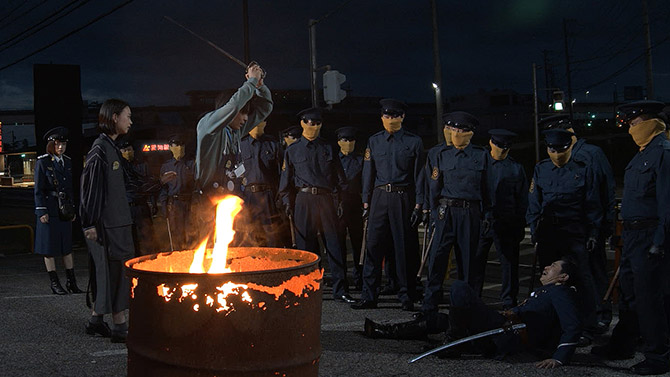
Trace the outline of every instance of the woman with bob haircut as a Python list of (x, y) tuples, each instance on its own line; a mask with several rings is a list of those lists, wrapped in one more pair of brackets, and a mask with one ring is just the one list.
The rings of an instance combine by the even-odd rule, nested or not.
[[(87, 155), (81, 181), (81, 194), (80, 217), (89, 252), (89, 257), (95, 267), (90, 269), (90, 277), (93, 306), (92, 316), (86, 325), (86, 333), (90, 335), (98, 334), (104, 337), (110, 337), (113, 343), (125, 343), (128, 328), (125, 316), (125, 311), (129, 304), (130, 285), (123, 272), (123, 263), (134, 256), (134, 248), (132, 236), (132, 221), (130, 209), (126, 197), (122, 156), (115, 143), (116, 138), (127, 133), (132, 125), (130, 106), (125, 101), (117, 99), (109, 99), (100, 107), (98, 127), (101, 133), (95, 141)], [(103, 315), (112, 313), (113, 326), (111, 330), (103, 319)]]

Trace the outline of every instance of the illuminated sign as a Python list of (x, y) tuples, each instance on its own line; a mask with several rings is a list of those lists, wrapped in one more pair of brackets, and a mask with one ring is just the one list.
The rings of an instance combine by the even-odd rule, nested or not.
[(141, 148), (142, 152), (146, 152), (165, 151), (169, 151), (169, 144), (145, 143), (144, 143)]

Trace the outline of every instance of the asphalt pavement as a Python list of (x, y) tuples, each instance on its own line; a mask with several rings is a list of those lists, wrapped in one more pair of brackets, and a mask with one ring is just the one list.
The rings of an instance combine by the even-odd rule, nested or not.
[[(126, 376), (127, 350), (125, 344), (113, 344), (107, 339), (85, 335), (84, 326), (90, 314), (83, 294), (60, 296), (51, 294), (48, 275), (44, 270), (42, 257), (26, 252), (0, 255), (0, 314), (0, 376)], [(628, 375), (625, 368), (642, 359), (638, 352), (635, 359), (618, 362), (604, 362), (591, 356), (588, 347), (579, 349), (571, 365), (552, 370), (539, 370), (534, 367), (535, 360), (525, 354), (510, 360), (498, 361), (472, 356), (457, 360), (444, 360), (431, 356), (412, 364), (407, 363), (410, 359), (425, 351), (426, 347), (439, 345), (439, 337), (432, 338), (432, 343), (425, 341), (405, 341), (365, 338), (362, 333), (365, 316), (376, 321), (403, 321), (411, 319), (411, 313), (401, 311), (399, 303), (391, 296), (383, 296), (378, 309), (354, 311), (346, 303), (334, 302), (329, 287), (323, 286), (323, 293), (321, 345), (323, 350), (320, 361), (319, 376), (573, 376), (619, 376)], [(499, 290), (500, 270), (491, 251), (484, 294), (485, 301), (495, 307)], [(75, 249), (75, 269), (80, 287), (84, 288), (88, 278), (86, 250), (80, 247)], [(522, 296), (527, 295), (527, 285), (532, 253), (529, 245), (524, 245), (521, 258)], [(63, 285), (65, 279), (62, 261), (58, 260), (58, 269)], [(359, 292), (353, 291), (356, 298)]]

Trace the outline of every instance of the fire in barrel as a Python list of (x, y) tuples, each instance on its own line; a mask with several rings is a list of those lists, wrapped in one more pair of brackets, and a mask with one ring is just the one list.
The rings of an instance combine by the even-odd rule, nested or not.
[(323, 272), (318, 266), (319, 257), (312, 253), (298, 250), (275, 248), (227, 248), (234, 235), (232, 224), (235, 216), (241, 209), (241, 199), (230, 195), (217, 204), (215, 240), (213, 248), (209, 250), (205, 239), (197, 250), (155, 254), (132, 259), (126, 262), (127, 273), (131, 279), (130, 324), (128, 339), (128, 376), (317, 376), (320, 353), (321, 294), (320, 285)]

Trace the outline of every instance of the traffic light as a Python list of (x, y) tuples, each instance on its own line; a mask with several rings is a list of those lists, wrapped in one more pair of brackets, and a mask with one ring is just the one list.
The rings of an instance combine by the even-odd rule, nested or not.
[(346, 96), (346, 90), (341, 89), (341, 85), (346, 81), (346, 76), (340, 73), (336, 70), (327, 70), (323, 75), (323, 85), (324, 101), (329, 105), (335, 104), (341, 102)]
[(562, 111), (565, 109), (564, 96), (564, 92), (562, 91), (554, 91), (552, 96), (553, 98), (553, 110), (556, 111)]

